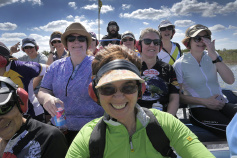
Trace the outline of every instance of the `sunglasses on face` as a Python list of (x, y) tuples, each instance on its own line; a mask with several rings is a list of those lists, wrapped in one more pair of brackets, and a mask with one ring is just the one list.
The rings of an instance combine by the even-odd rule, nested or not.
[(0, 107), (0, 115), (4, 115), (11, 111), (12, 107), (13, 108), (15, 104), (16, 103), (11, 101), (6, 104)]
[(59, 40), (55, 40), (51, 42), (54, 44), (57, 43), (61, 43), (61, 41)]
[(173, 30), (173, 26), (166, 26), (168, 27), (164, 27), (160, 28), (160, 31), (166, 31), (166, 29), (171, 30)]
[(204, 38), (211, 39), (211, 36), (207, 35), (203, 36), (196, 35), (198, 36), (193, 37), (194, 41), (196, 42), (200, 42), (202, 40), (202, 36)]
[(127, 39), (122, 39), (122, 42), (133, 41), (135, 40), (133, 38), (129, 38)]
[(26, 49), (30, 49), (35, 48), (31, 46), (27, 46), (23, 48)]
[(161, 40), (159, 39), (153, 39), (155, 40), (149, 39), (144, 39), (141, 41), (144, 41), (144, 44), (149, 45), (153, 42), (154, 45), (156, 46), (161, 45)]
[(74, 42), (76, 39), (80, 42), (84, 42), (88, 39), (84, 36), (68, 36), (67, 39), (68, 42)]
[(118, 27), (115, 25), (111, 25), (110, 24), (109, 29), (116, 29)]
[[(108, 96), (115, 94), (117, 92), (117, 88), (115, 86), (111, 85), (106, 85), (104, 86), (103, 86), (98, 89), (99, 93), (103, 95)], [(135, 84), (131, 83), (128, 83), (119, 88), (120, 92), (126, 94), (132, 94), (136, 92), (138, 88), (139, 87)]]

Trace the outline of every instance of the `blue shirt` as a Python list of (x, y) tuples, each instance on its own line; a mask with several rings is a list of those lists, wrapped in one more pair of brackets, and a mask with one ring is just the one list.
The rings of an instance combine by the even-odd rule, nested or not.
[(64, 58), (57, 60), (51, 64), (46, 73), (44, 77), (42, 82), (41, 87), (52, 91), (54, 96), (58, 98), (64, 102), (65, 111), (67, 122), (67, 126), (69, 130), (79, 131), (82, 126), (88, 122), (94, 119), (103, 115), (104, 111), (101, 106), (100, 106), (95, 102), (91, 99), (88, 93), (88, 87), (91, 82), (92, 69), (91, 64), (94, 57), (90, 56), (86, 56), (82, 62), (73, 69), (73, 65), (71, 61), (71, 57)]

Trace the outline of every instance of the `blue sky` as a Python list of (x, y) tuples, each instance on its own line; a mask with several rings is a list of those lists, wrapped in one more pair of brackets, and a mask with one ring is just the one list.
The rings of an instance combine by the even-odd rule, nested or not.
[[(129, 30), (135, 34), (136, 39), (138, 39), (141, 30), (147, 27), (151, 27), (157, 29), (157, 27), (162, 20), (167, 19), (171, 21), (176, 27), (176, 33), (174, 36), (173, 41), (180, 43), (181, 47), (185, 48), (181, 42), (184, 37), (185, 30), (190, 26), (199, 23), (207, 26), (213, 33), (212, 39), (216, 39), (216, 49), (237, 49), (237, 0), (218, 0), (214, 1), (208, 0), (183, 0), (179, 1), (173, 0), (102, 0), (103, 5), (101, 9), (100, 22), (101, 29), (100, 34), (100, 38), (107, 33), (106, 28), (109, 21), (114, 20), (117, 22), (120, 27), (119, 34)], [(79, 0), (75, 1), (71, 0), (0, 0), (0, 41), (4, 43), (9, 47), (14, 44), (21, 41), (25, 37), (34, 37), (39, 46), (40, 53), (44, 50), (50, 51), (48, 43), (50, 35), (53, 31), (59, 31), (64, 32), (66, 27), (73, 22), (80, 22), (85, 26), (88, 31), (92, 31), (96, 33), (98, 39), (98, 15), (97, 0)]]

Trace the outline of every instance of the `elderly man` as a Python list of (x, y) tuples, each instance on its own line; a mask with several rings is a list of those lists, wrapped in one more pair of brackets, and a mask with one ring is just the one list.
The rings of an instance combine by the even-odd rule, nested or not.
[(0, 139), (0, 157), (29, 157), (33, 158), (38, 157), (54, 157), (61, 158), (65, 157), (68, 148), (66, 140), (63, 134), (57, 128), (37, 121), (29, 117), (26, 119), (21, 114), (26, 112), (28, 107), (28, 96), (27, 92), (23, 89), (19, 88), (13, 81), (6, 77), (0, 77)]

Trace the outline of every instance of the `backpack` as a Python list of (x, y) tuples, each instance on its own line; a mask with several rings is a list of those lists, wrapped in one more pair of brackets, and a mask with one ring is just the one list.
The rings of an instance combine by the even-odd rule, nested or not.
[[(170, 142), (160, 125), (156, 118), (151, 111), (146, 108), (143, 108), (143, 109), (148, 116), (150, 117), (150, 121), (147, 126), (146, 129), (147, 134), (154, 148), (163, 156), (167, 157), (176, 158), (177, 156), (173, 151), (169, 144), (170, 144)], [(89, 144), (90, 158), (103, 158), (104, 151), (105, 145), (106, 125), (102, 117), (99, 121), (94, 128), (91, 134), (90, 141), (89, 139)]]
[[(175, 42), (172, 43), (176, 44), (176, 46), (177, 46), (180, 53), (180, 57), (184, 54), (182, 52), (179, 44)], [(168, 53), (168, 52), (165, 48), (162, 48), (165, 52), (169, 54), (169, 55), (175, 63), (176, 60)]]

